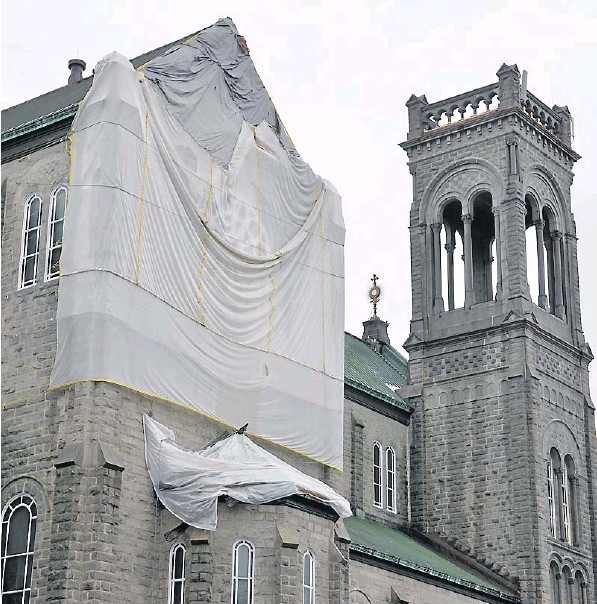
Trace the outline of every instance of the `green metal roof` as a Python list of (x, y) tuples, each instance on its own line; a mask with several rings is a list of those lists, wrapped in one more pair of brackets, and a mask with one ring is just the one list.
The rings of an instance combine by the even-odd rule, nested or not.
[(380, 347), (376, 342), (367, 343), (349, 333), (345, 333), (345, 359), (344, 363), (345, 377), (345, 383), (360, 391), (408, 411), (410, 407), (394, 390), (407, 385), (406, 360), (390, 346), (385, 345)]
[(445, 581), (495, 596), (509, 602), (520, 602), (514, 595), (504, 593), (499, 586), (483, 579), (466, 570), (419, 542), (400, 531), (392, 529), (378, 522), (353, 516), (343, 520), (351, 539), (351, 549), (392, 562), (398, 565), (434, 576)]

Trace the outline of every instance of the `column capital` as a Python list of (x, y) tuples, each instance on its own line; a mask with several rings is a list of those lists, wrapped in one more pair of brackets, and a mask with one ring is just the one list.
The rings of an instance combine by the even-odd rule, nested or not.
[(551, 236), (552, 240), (561, 240), (562, 238), (562, 232), (557, 230), (555, 230), (551, 232)]
[(543, 229), (545, 225), (545, 221), (542, 219), (536, 219), (533, 224), (534, 224), (536, 228)]
[(516, 146), (518, 145), (518, 137), (512, 134), (508, 136), (507, 136), (505, 140), (506, 144), (509, 146), (513, 145)]
[(471, 214), (465, 214), (461, 216), (461, 218), (463, 223), (472, 223), (473, 218)]
[(433, 223), (430, 225), (433, 232), (441, 232), (442, 226), (443, 226), (442, 223)]
[(453, 253), (455, 249), (455, 244), (453, 243), (446, 243), (444, 246), (445, 250), (449, 253)]

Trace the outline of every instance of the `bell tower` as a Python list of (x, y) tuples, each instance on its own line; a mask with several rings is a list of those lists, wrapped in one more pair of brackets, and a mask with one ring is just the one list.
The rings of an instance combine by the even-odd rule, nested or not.
[(597, 600), (597, 448), (594, 407), (589, 396), (588, 366), (593, 356), (582, 332), (577, 259), (577, 239), (570, 195), (574, 164), (580, 157), (571, 147), (571, 115), (566, 106), (548, 106), (530, 92), (516, 65), (501, 65), (497, 82), (434, 103), (413, 95), (408, 101), (409, 131), (404, 147), (413, 179), (413, 199), (410, 214), (412, 305), (411, 331), (405, 346), (410, 356), (410, 383), (403, 393), (415, 407), (412, 428), (412, 527), (444, 539), (517, 584), (524, 603), (593, 602)]

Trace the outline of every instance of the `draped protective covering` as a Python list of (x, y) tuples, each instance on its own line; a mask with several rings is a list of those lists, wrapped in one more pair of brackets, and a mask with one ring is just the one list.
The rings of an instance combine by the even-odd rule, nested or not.
[(176, 444), (174, 432), (148, 416), (144, 415), (145, 450), (147, 466), (157, 496), (168, 510), (189, 525), (215, 531), (217, 522), (217, 502), (219, 496), (225, 495), (243, 503), (262, 504), (296, 494), (306, 494), (331, 506), (341, 518), (351, 516), (350, 503), (326, 484), (301, 472), (260, 447), (243, 434), (234, 434), (199, 451), (189, 451)]
[(249, 422), (249, 431), (341, 469), (342, 459), (344, 274), (343, 261), (344, 229), (340, 198), (333, 186), (315, 174), (296, 152), (232, 22), (225, 18), (135, 71), (125, 58), (113, 52), (96, 65), (93, 86), (77, 111), (70, 137), (71, 168), (59, 291), (57, 355), (51, 378), (52, 388), (82, 380), (110, 381), (187, 406), (235, 427)]

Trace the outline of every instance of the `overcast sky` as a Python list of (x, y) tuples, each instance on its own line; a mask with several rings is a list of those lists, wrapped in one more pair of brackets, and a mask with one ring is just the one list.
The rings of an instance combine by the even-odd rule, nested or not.
[[(576, 166), (572, 197), (577, 226), (584, 332), (597, 353), (597, 266), (597, 185), (597, 111), (595, 107), (597, 60), (597, 3), (593, 0), (563, 1), (537, 0), (513, 1), (497, 0), (444, 2), (340, 1), (245, 1), (190, 2), (162, 0), (43, 1), (2, 0), (2, 108), (8, 107), (66, 84), (68, 59), (78, 57), (87, 61), (86, 76), (101, 57), (114, 49), (130, 58), (208, 26), (221, 17), (230, 16), (248, 43), (253, 60), (299, 152), (315, 171), (333, 182), (343, 197), (346, 228), (346, 329), (359, 336), (371, 310), (367, 295), (371, 273), (380, 274), (383, 293), (378, 314), (390, 323), (391, 342), (399, 349), (408, 335), (410, 315), (410, 274), (407, 225), (412, 188), (404, 152), (398, 146), (407, 136), (406, 101), (411, 93), (425, 94), (430, 103), (498, 80), (495, 73), (503, 62), (528, 70), (528, 89), (547, 104), (568, 105), (574, 118), (575, 134), (574, 147), (583, 157)], [(597, 360), (592, 372), (593, 396), (597, 398)]]

